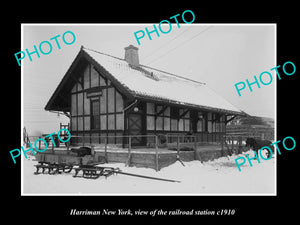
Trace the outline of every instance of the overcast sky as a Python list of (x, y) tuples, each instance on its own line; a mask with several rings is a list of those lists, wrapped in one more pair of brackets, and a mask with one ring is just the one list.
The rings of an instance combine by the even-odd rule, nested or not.
[[(59, 122), (67, 123), (69, 119), (62, 115), (47, 112), (43, 109), (79, 51), (81, 46), (94, 49), (117, 57), (124, 58), (124, 47), (131, 44), (139, 48), (140, 64), (149, 66), (199, 81), (204, 82), (212, 89), (238, 108), (251, 115), (258, 116), (274, 117), (276, 78), (270, 85), (261, 87), (253, 86), (253, 93), (245, 89), (240, 98), (235, 90), (234, 83), (247, 80), (254, 81), (253, 75), (259, 76), (260, 73), (276, 66), (275, 55), (276, 30), (274, 24), (240, 24), (236, 25), (232, 24), (181, 24), (179, 29), (175, 23), (168, 34), (161, 33), (159, 38), (154, 32), (150, 41), (147, 36), (140, 40), (142, 45), (138, 45), (133, 32), (153, 28), (153, 24), (116, 25), (110, 24), (103, 25), (99, 24), (59, 25), (39, 24), (35, 25), (23, 24), (22, 50), (28, 48), (29, 52), (34, 50), (33, 45), (39, 46), (42, 41), (50, 41), (53, 45), (52, 52), (48, 55), (40, 54), (40, 58), (33, 54), (31, 63), (27, 56), (22, 62), (23, 90), (23, 113), (24, 125), (30, 133), (38, 135), (42, 133), (57, 132), (59, 128)], [(49, 39), (57, 35), (61, 35), (67, 31), (72, 31), (76, 36), (76, 41), (71, 45), (65, 45), (60, 36), (58, 40), (61, 46), (60, 51), (57, 47), (54, 40)], [(183, 95), (185, 90), (180, 90)], [(43, 50), (47, 50), (46, 44)], [(274, 70), (272, 73), (275, 79)]]

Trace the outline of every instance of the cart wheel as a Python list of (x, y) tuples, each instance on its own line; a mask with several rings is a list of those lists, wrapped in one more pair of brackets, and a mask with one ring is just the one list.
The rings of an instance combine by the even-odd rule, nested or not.
[(69, 165), (65, 166), (64, 165), (63, 172), (68, 173), (70, 173), (72, 171), (73, 167), (72, 165), (68, 166)]

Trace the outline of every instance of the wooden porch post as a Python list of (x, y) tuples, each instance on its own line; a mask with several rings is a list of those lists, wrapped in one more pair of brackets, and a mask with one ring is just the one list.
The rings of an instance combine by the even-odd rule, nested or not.
[(158, 156), (158, 137), (159, 136), (155, 135), (155, 146), (156, 152), (155, 157), (156, 171), (159, 171), (159, 167)]
[(234, 136), (232, 136), (232, 149), (231, 150), (233, 154), (234, 152)]
[(179, 140), (180, 142), (180, 137), (178, 133), (177, 140), (177, 153), (176, 160), (177, 160), (184, 166), (185, 166), (181, 159), (180, 158), (180, 153), (179, 155), (180, 151), (180, 145)]
[(83, 142), (83, 146), (85, 146), (85, 137), (83, 132), (82, 138)]
[(197, 145), (196, 134), (194, 137), (194, 159), (197, 160)]
[(177, 157), (179, 157), (179, 153), (180, 149), (179, 151), (180, 146), (179, 141), (179, 133), (177, 136)]
[[(41, 148), (41, 144), (39, 140), (39, 151)], [(39, 139), (41, 139), (41, 136), (39, 136)]]
[(105, 159), (106, 163), (108, 163), (107, 150), (107, 138), (108, 138), (106, 135), (105, 140)]
[(221, 134), (221, 155), (224, 156), (224, 142), (223, 144), (224, 140), (224, 134)]
[(69, 155), (69, 150), (70, 144), (70, 140), (66, 143), (67, 147), (67, 155)]
[(126, 164), (126, 166), (130, 166), (131, 156), (131, 136), (127, 137), (129, 138), (128, 143), (128, 156)]
[[(54, 145), (52, 140), (52, 152), (54, 155)], [(49, 142), (50, 142), (50, 141), (49, 140)]]

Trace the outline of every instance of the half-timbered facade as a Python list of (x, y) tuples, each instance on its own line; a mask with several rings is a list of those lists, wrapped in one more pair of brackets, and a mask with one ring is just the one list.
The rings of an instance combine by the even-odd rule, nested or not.
[(72, 144), (79, 145), (83, 143), (102, 144), (107, 140), (109, 144), (126, 145), (128, 139), (121, 137), (127, 135), (133, 135), (132, 145), (145, 146), (151, 144), (153, 139), (143, 135), (156, 134), (193, 134), (197, 136), (197, 141), (208, 142), (219, 141), (221, 136), (226, 130), (226, 123), (229, 116), (239, 115), (243, 113), (211, 90), (205, 84), (139, 64), (137, 48), (131, 45), (125, 48), (125, 59), (119, 58), (82, 47), (80, 51), (44, 109), (51, 111), (61, 111), (70, 117), (70, 128), (72, 136)]

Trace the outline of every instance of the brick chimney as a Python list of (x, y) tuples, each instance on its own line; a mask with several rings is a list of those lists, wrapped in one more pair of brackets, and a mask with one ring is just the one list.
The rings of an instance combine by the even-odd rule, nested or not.
[(124, 48), (125, 50), (125, 61), (129, 64), (135, 66), (139, 66), (139, 59), (138, 52), (138, 48), (132, 45), (128, 45), (130, 46)]

